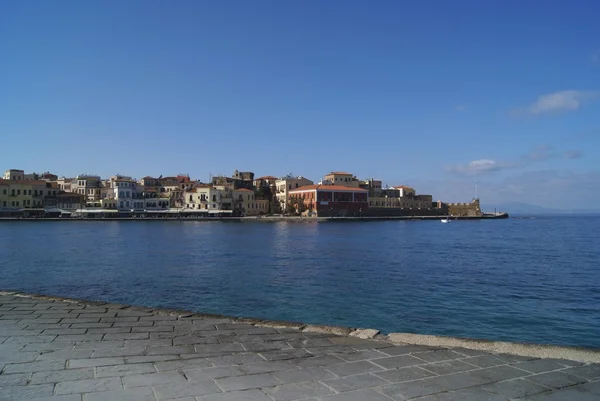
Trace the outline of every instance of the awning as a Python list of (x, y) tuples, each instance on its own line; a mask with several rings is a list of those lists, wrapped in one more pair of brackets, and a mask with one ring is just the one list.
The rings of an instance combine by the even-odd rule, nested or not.
[(210, 209), (209, 214), (229, 213), (233, 213), (233, 211), (231, 210), (211, 210)]
[(78, 213), (119, 213), (119, 211), (118, 210), (108, 209), (79, 209), (75, 212)]

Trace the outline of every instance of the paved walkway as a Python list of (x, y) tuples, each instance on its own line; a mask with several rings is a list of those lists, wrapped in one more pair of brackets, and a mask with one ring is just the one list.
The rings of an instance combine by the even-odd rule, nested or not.
[(49, 300), (0, 294), (0, 400), (73, 401), (141, 401), (168, 400), (191, 401), (286, 401), (290, 400), (323, 401), (383, 401), (417, 399), (421, 401), (524, 400), (547, 401), (579, 401), (600, 400), (600, 365), (552, 359), (538, 359), (457, 348), (446, 349), (412, 345), (402, 345), (315, 332), (304, 332), (296, 328), (261, 327), (224, 318), (214, 318), (188, 314), (172, 314), (140, 308)]

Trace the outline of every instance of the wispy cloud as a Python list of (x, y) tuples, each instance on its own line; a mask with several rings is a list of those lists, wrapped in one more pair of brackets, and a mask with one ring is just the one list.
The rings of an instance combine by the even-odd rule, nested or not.
[(533, 104), (523, 109), (514, 110), (514, 114), (521, 115), (538, 115), (570, 111), (574, 111), (580, 109), (584, 104), (597, 98), (600, 93), (595, 91), (566, 90), (540, 96)]
[(565, 153), (565, 157), (568, 159), (578, 159), (582, 157), (583, 157), (583, 152), (579, 150), (572, 150)]
[(469, 108), (465, 105), (457, 105), (456, 107), (455, 105), (455, 110), (461, 112), (467, 111), (468, 109)]
[(512, 168), (516, 167), (516, 164), (505, 163), (496, 161), (491, 159), (477, 159), (479, 160), (474, 160), (466, 164), (455, 165), (447, 167), (447, 171), (452, 173), (464, 175), (474, 175), (494, 172), (499, 171), (505, 169)]

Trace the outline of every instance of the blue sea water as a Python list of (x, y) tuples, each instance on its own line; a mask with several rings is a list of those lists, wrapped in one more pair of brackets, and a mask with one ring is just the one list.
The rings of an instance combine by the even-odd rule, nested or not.
[(600, 217), (541, 217), (534, 219), (513, 219), (490, 221), (455, 221), (448, 225), (433, 221), (330, 222), (202, 222), (184, 221), (38, 222), (0, 222), (0, 289), (5, 289), (122, 303), (179, 308), (230, 315), (380, 329), (384, 332), (404, 332), (539, 343), (600, 347)]

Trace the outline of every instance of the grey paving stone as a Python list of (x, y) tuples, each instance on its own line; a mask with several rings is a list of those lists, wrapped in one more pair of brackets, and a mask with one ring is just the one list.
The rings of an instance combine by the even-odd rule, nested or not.
[(474, 374), (484, 378), (490, 379), (492, 381), (500, 381), (512, 379), (529, 375), (529, 373), (511, 366), (499, 366), (495, 367), (487, 368), (472, 371)]
[(26, 344), (35, 343), (45, 343), (54, 341), (58, 337), (53, 335), (20, 335), (18, 336), (12, 336), (5, 340), (3, 344), (17, 343), (21, 344), (28, 343)]
[(368, 389), (360, 390), (349, 392), (323, 397), (320, 399), (323, 401), (386, 401), (390, 401), (390, 399), (384, 395), (374, 390)]
[(117, 377), (131, 375), (135, 375), (147, 373), (155, 373), (156, 371), (152, 363), (141, 363), (137, 364), (131, 364), (108, 366), (101, 366), (95, 368), (97, 378), (110, 377)]
[(269, 351), (289, 349), (291, 348), (286, 342), (282, 341), (273, 341), (271, 342), (253, 342), (241, 344), (246, 351), (260, 352), (265, 351)]
[(66, 350), (73, 349), (75, 343), (70, 343), (66, 342), (56, 343), (41, 343), (25, 344), (23, 347), (23, 351), (30, 351), (39, 353), (40, 352), (47, 352), (61, 350)]
[(318, 338), (314, 339), (302, 338), (304, 339), (290, 340), (286, 342), (293, 348), (308, 348), (329, 347), (337, 345), (327, 338)]
[(113, 333), (105, 334), (103, 339), (106, 340), (129, 340), (144, 339), (148, 339), (149, 337), (149, 333), (145, 332), (147, 333)]
[(253, 353), (239, 353), (241, 354), (236, 354), (207, 358), (214, 366), (220, 366), (235, 365), (255, 363), (266, 361), (262, 357), (257, 354)]
[(11, 373), (24, 373), (31, 372), (48, 371), (65, 369), (65, 361), (49, 360), (51, 361), (43, 361), (24, 363), (8, 364), (4, 367), (3, 372), (4, 374)]
[(195, 348), (192, 346), (153, 346), (147, 348), (146, 353), (148, 355), (163, 355), (168, 354), (172, 355), (179, 354), (184, 354), (195, 353)]
[(265, 362), (239, 365), (241, 370), (248, 374), (252, 374), (273, 372), (278, 371), (295, 369), (299, 369), (299, 367), (290, 363), (289, 361), (276, 361), (274, 362)]
[(437, 350), (439, 351), (424, 352), (416, 354), (415, 356), (427, 362), (438, 362), (451, 360), (456, 359), (463, 358), (463, 355), (455, 352), (451, 350)]
[(140, 317), (140, 321), (173, 321), (177, 320), (177, 316), (169, 315), (161, 315), (153, 314), (150, 316), (142, 316)]
[(344, 360), (334, 355), (324, 355), (320, 356), (316, 356), (311, 358), (303, 358), (291, 361), (301, 367), (324, 366), (328, 366), (338, 364), (345, 362)]
[(382, 387), (378, 390), (394, 400), (403, 400), (426, 396), (446, 391), (443, 387), (428, 382), (423, 380), (415, 380)]
[(126, 362), (129, 364), (143, 363), (150, 362), (157, 362), (173, 360), (180, 360), (179, 355), (152, 355), (150, 356), (137, 356), (125, 357)]
[(195, 353), (199, 356), (220, 356), (229, 354), (234, 353), (244, 352), (246, 351), (243, 345), (238, 343), (231, 344), (199, 344), (194, 347)]
[(386, 369), (392, 369), (411, 366), (425, 364), (423, 360), (417, 358), (411, 355), (402, 355), (398, 356), (378, 359), (372, 361), (382, 367)]
[(16, 373), (14, 374), (4, 374), (0, 375), (0, 388), (8, 386), (19, 386), (27, 384), (29, 377), (29, 373)]
[(478, 367), (469, 364), (458, 360), (450, 360), (445, 362), (431, 363), (426, 365), (422, 365), (422, 369), (423, 368), (439, 375), (443, 375), (461, 372), (471, 370), (478, 369)]
[(102, 312), (98, 313), (82, 313), (78, 315), (78, 318), (100, 318), (115, 317), (117, 313), (111, 312)]
[(194, 358), (196, 359), (176, 360), (171, 361), (159, 362), (155, 363), (156, 369), (160, 372), (175, 370), (204, 368), (212, 366), (210, 362), (204, 358)]
[(46, 397), (36, 398), (30, 399), (26, 401), (81, 401), (82, 397), (81, 395), (77, 394), (73, 394), (71, 395), (62, 395)]
[(218, 340), (216, 338), (208, 337), (201, 337), (190, 335), (184, 336), (178, 336), (173, 338), (173, 345), (184, 345), (205, 344), (218, 344)]
[(356, 362), (349, 362), (336, 365), (327, 366), (327, 370), (331, 372), (340, 377), (360, 374), (363, 373), (375, 372), (383, 370), (382, 368), (374, 364), (369, 361), (360, 361)]
[(125, 340), (124, 347), (142, 346), (152, 347), (165, 346), (172, 346), (172, 339), (161, 339), (149, 338), (151, 339), (137, 340)]
[(375, 349), (366, 349), (366, 350), (343, 352), (336, 352), (334, 355), (338, 356), (344, 360), (349, 362), (365, 360), (369, 360), (388, 357), (389, 356)]
[(33, 398), (46, 397), (53, 395), (53, 384), (41, 384), (39, 385), (17, 386), (8, 386), (0, 388), (0, 401), (16, 401), (29, 400)]
[(386, 380), (369, 373), (367, 374), (363, 374), (352, 376), (331, 379), (321, 380), (321, 382), (339, 392), (343, 392), (361, 389), (364, 388), (368, 388), (390, 384)]
[(279, 382), (269, 373), (262, 373), (262, 374), (238, 376), (215, 379), (215, 381), (223, 391), (227, 392), (230, 391), (246, 390), (247, 389), (269, 387), (279, 384)]
[(132, 333), (143, 333), (162, 332), (172, 332), (174, 331), (173, 326), (152, 326), (148, 327), (132, 327)]
[(125, 340), (117, 340), (115, 341), (87, 341), (79, 342), (75, 344), (74, 349), (89, 349), (93, 350), (102, 349), (123, 348), (125, 344)]
[(186, 378), (180, 373), (176, 371), (169, 372), (165, 372), (142, 374), (126, 376), (122, 378), (124, 386), (128, 388), (147, 386), (152, 386), (160, 384), (171, 383), (183, 383), (187, 382)]
[(429, 371), (422, 369), (419, 367), (414, 366), (410, 367), (388, 370), (373, 373), (376, 375), (392, 383), (396, 383), (414, 380), (421, 379), (437, 375)]
[(247, 372), (244, 372), (240, 367), (236, 366), (230, 366), (226, 367), (217, 367), (201, 369), (187, 369), (183, 371), (188, 380), (192, 382), (203, 382), (225, 377), (238, 376), (247, 374)]
[(125, 362), (123, 358), (96, 358), (92, 359), (73, 359), (68, 361), (68, 365), (69, 369), (89, 367), (106, 366), (124, 364)]
[(298, 383), (307, 381), (328, 379), (336, 377), (332, 373), (320, 367), (310, 367), (312, 368), (295, 369), (291, 370), (279, 371), (275, 371), (271, 374), (282, 383)]
[(38, 361), (51, 360), (81, 359), (88, 358), (92, 355), (93, 350), (72, 350), (61, 350), (46, 352), (39, 355), (37, 359)]
[(260, 352), (261, 356), (268, 361), (285, 360), (301, 358), (312, 357), (312, 354), (303, 349), (291, 349), (287, 350), (280, 350)]
[(221, 392), (217, 385), (213, 381), (209, 382), (179, 383), (173, 383), (154, 386), (155, 395), (159, 401), (194, 396), (199, 396)]
[(105, 323), (128, 322), (134, 322), (140, 320), (138, 319), (140, 318), (131, 316), (124, 317), (120, 317), (118, 316), (114, 318), (101, 318), (98, 322)]
[(589, 364), (580, 366), (566, 369), (562, 372), (573, 375), (590, 380), (595, 380), (600, 379), (600, 364)]
[(146, 347), (140, 346), (136, 346), (134, 347), (125, 347), (121, 348), (105, 349), (95, 350), (91, 356), (93, 358), (97, 358), (116, 357), (121, 356), (125, 357), (134, 356), (139, 356), (144, 354), (146, 350)]
[(475, 366), (483, 368), (497, 366), (506, 364), (506, 361), (503, 360), (492, 355), (478, 355), (480, 356), (471, 357), (461, 360)]
[(112, 327), (126, 327), (130, 328), (137, 327), (149, 327), (153, 326), (153, 322), (149, 321), (137, 321), (133, 322), (131, 321), (116, 321), (118, 322), (114, 322)]
[(87, 333), (92, 334), (102, 334), (123, 333), (130, 333), (131, 331), (131, 327), (109, 327), (105, 328), (94, 328), (88, 329)]
[(82, 335), (58, 335), (54, 341), (57, 342), (69, 342), (90, 341), (98, 341), (102, 340), (103, 334), (84, 334)]
[(222, 394), (213, 394), (200, 397), (200, 401), (272, 401), (272, 399), (259, 390), (246, 390), (242, 391), (238, 391), (230, 392)]
[[(316, 397), (325, 396), (335, 393), (331, 389), (318, 382), (310, 381), (310, 382), (287, 384), (265, 389), (262, 390), (276, 401), (288, 401), (308, 398), (311, 397)], [(368, 400), (367, 398), (362, 401)]]
[(142, 387), (138, 388), (112, 391), (106, 391), (87, 394), (85, 396), (85, 401), (152, 401), (156, 401), (151, 387)]
[[(36, 361), (40, 354), (39, 352), (17, 351), (8, 352), (6, 351), (0, 351), (0, 361), (5, 364), (12, 363), (21, 363), (32, 362)], [(20, 346), (15, 347), (19, 348)]]
[(424, 379), (428, 383), (450, 390), (457, 390), (480, 385), (491, 383), (499, 380), (496, 380), (481, 376), (475, 374), (474, 370), (450, 375), (432, 377)]
[(495, 356), (501, 359), (506, 361), (508, 363), (524, 362), (527, 361), (539, 359), (539, 358), (523, 356), (518, 355), (506, 354), (492, 354)]
[(558, 371), (548, 372), (526, 377), (525, 379), (534, 383), (553, 389), (557, 389), (577, 384), (584, 383), (585, 379)]
[(479, 389), (466, 389), (453, 392), (441, 393), (434, 395), (426, 397), (420, 398), (419, 401), (506, 401), (510, 400), (507, 397), (495, 394), (489, 393), (483, 390)]
[(54, 391), (56, 395), (90, 393), (94, 392), (116, 390), (122, 389), (121, 379), (117, 378), (100, 378), (96, 379), (89, 379), (74, 381), (68, 381), (60, 382), (55, 385)]
[(65, 318), (61, 318), (60, 323), (76, 324), (87, 323), (98, 323), (100, 322), (100, 318), (84, 318), (69, 317)]
[(515, 379), (513, 380), (503, 381), (483, 386), (482, 389), (488, 392), (509, 397), (510, 398), (522, 398), (549, 391), (549, 388), (521, 379)]
[(517, 368), (525, 370), (532, 373), (539, 373), (552, 371), (562, 369), (563, 369), (567, 366), (557, 360), (551, 359), (539, 359), (536, 360), (518, 363), (511, 365)]
[(72, 369), (53, 371), (37, 372), (32, 374), (31, 380), (31, 384), (54, 383), (65, 381), (73, 381), (87, 379), (92, 379), (94, 376), (94, 372), (92, 368), (82, 368), (80, 369)]

